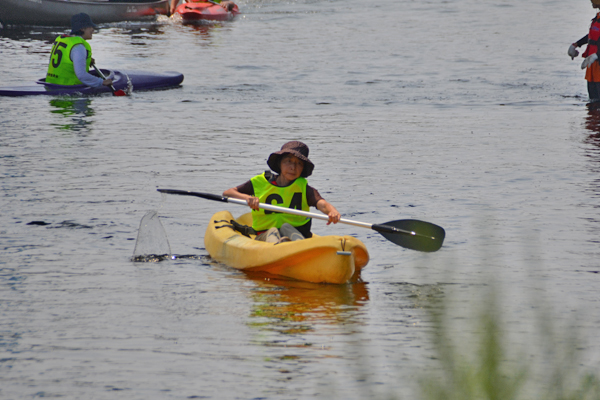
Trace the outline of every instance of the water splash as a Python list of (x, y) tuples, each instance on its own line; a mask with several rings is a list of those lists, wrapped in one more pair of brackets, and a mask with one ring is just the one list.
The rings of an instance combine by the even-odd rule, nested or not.
[(129, 76), (125, 73), (124, 74), (127, 78), (127, 86), (125, 90), (125, 91), (127, 95), (131, 95), (131, 94), (133, 90), (133, 85)]
[(155, 262), (170, 258), (171, 250), (167, 235), (158, 217), (157, 211), (153, 210), (146, 213), (141, 220), (133, 256), (133, 261), (148, 261)]

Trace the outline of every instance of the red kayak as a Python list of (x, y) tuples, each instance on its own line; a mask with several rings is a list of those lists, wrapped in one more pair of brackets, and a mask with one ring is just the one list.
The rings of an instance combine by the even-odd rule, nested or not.
[(175, 12), (181, 15), (183, 21), (196, 21), (203, 20), (226, 21), (232, 20), (239, 12), (238, 6), (236, 5), (229, 11), (225, 10), (222, 6), (217, 3), (207, 2), (188, 2), (180, 4), (176, 9)]

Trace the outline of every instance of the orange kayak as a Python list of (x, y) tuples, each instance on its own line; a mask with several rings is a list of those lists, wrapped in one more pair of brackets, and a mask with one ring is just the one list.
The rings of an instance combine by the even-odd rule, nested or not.
[(207, 2), (188, 2), (180, 4), (174, 12), (180, 14), (183, 20), (188, 22), (193, 21), (205, 20), (222, 21), (228, 21), (233, 19), (239, 12), (238, 6), (236, 4), (230, 12), (226, 10), (218, 4)]

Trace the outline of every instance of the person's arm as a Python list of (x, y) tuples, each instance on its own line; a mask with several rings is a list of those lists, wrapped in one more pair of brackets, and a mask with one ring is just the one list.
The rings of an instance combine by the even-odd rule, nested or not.
[(224, 0), (219, 2), (220, 6), (224, 8), (224, 9), (228, 11), (232, 11), (236, 4), (232, 1), (226, 0)]
[(223, 192), (223, 196), (228, 197), (239, 199), (246, 201), (250, 208), (256, 211), (260, 210), (259, 209), (259, 199), (254, 196), (253, 188), (251, 182), (249, 181), (244, 184), (239, 186), (228, 189)]
[(334, 224), (338, 223), (341, 217), (340, 213), (337, 210), (334, 206), (325, 200), (326, 199), (321, 198), (317, 203), (316, 208), (323, 213), (328, 215), (329, 219), (327, 225), (334, 223)]
[[(569, 51), (569, 55), (573, 58), (573, 54), (578, 55), (578, 52), (574, 48), (579, 47), (584, 44), (589, 43), (589, 35), (587, 35), (570, 46)], [(587, 56), (584, 60), (581, 65), (581, 69), (585, 69), (591, 65), (598, 60), (598, 53), (592, 53)]]
[(335, 207), (325, 200), (316, 189), (309, 185), (308, 184), (306, 194), (307, 198), (307, 202), (310, 207), (316, 207), (320, 211), (325, 214), (329, 216), (329, 220), (327, 224), (339, 222), (341, 216)]
[(583, 45), (588, 43), (589, 37), (589, 35), (587, 35), (585, 36), (573, 44), (575, 47), (579, 47), (583, 46)]
[(174, 14), (175, 10), (176, 9), (179, 2), (179, 0), (171, 0), (170, 7), (170, 13), (171, 15)]
[(576, 42), (572, 43), (569, 48), (567, 53), (572, 59), (572, 60), (579, 55), (579, 50), (578, 52), (577, 48), (583, 46), (581, 45), (587, 44), (589, 40), (589, 36), (587, 35), (582, 38)]
[[(103, 85), (105, 81), (101, 78), (95, 76), (88, 73), (86, 67), (87, 51), (84, 45), (78, 44), (72, 48), (70, 56), (73, 62), (74, 66), (74, 70), (77, 77), (82, 83), (88, 86), (93, 87), (99, 87)], [(113, 82), (111, 81), (109, 85)]]

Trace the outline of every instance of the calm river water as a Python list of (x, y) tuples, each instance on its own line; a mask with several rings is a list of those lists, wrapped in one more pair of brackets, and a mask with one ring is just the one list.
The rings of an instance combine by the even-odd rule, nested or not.
[[(545, 362), (547, 354), (536, 348), (539, 316), (547, 312), (559, 343), (575, 330), (581, 338), (575, 354), (582, 369), (598, 369), (600, 346), (593, 336), (600, 328), (600, 112), (589, 110), (580, 57), (573, 62), (566, 54), (569, 44), (585, 35), (594, 13), (589, 2), (503, 0), (498, 2), (383, 0), (370, 5), (359, 1), (240, 1), (241, 15), (233, 22), (194, 26), (164, 18), (152, 24), (104, 25), (91, 42), (98, 67), (183, 72), (183, 86), (174, 90), (134, 93), (129, 97), (50, 98), (46, 97), (0, 98), (0, 399), (48, 397), (103, 399), (304, 399), (417, 398), (419, 378), (436, 366), (431, 338), (432, 324), (423, 304), (433, 296), (448, 306), (460, 339), (473, 331), (481, 296), (499, 286), (506, 344), (534, 364)], [(266, 169), (266, 156), (294, 138), (308, 143), (316, 169), (309, 181), (348, 218), (373, 223), (412, 217), (442, 225), (448, 234), (443, 249), (433, 254), (401, 249), (369, 229), (313, 222), (318, 234), (352, 234), (364, 241), (372, 255), (361, 284), (336, 286), (257, 280), (209, 260), (202, 238), (210, 215), (224, 208), (241, 215), (245, 208), (186, 197), (160, 195), (157, 187), (219, 193)], [(31, 82), (44, 76), (53, 38), (64, 30), (57, 28), (0, 29), (0, 80), (2, 87)], [(141, 217), (157, 209), (176, 259), (153, 263), (131, 262)]]

